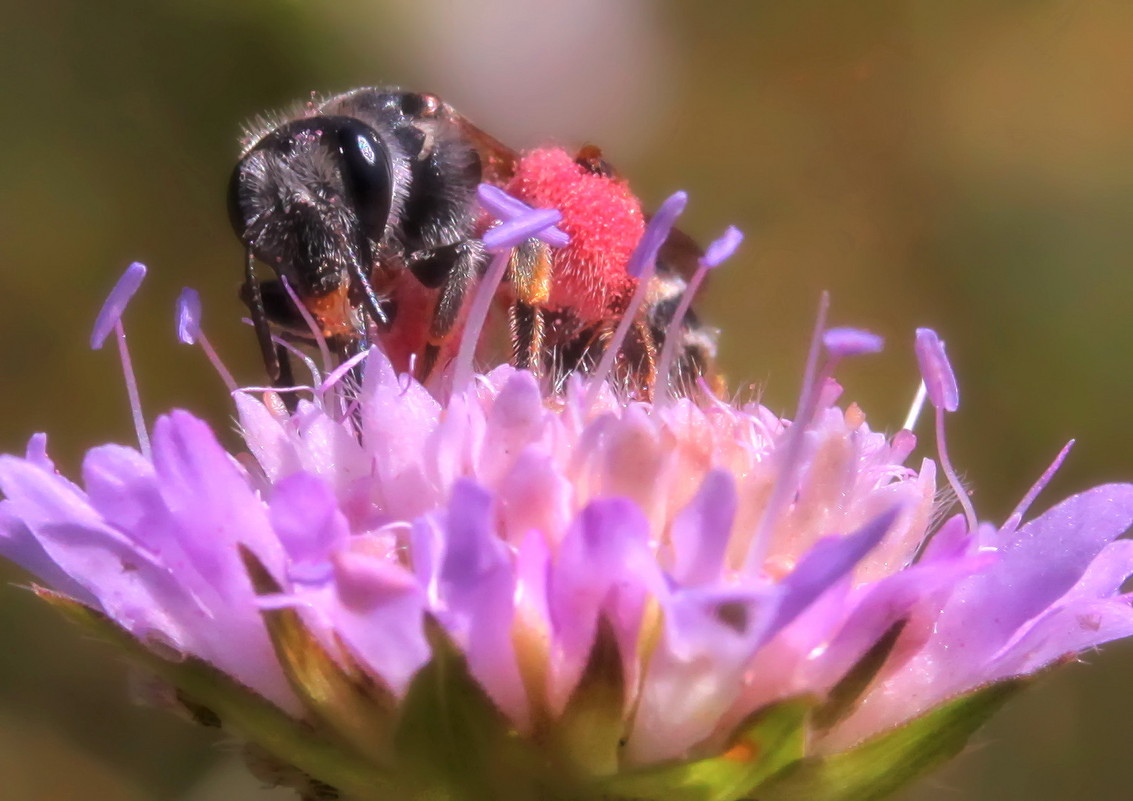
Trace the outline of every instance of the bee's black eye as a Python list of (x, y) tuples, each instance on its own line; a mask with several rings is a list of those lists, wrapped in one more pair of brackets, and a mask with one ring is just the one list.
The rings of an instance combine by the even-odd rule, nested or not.
[(335, 137), (337, 146), (342, 158), (341, 169), (347, 197), (365, 232), (372, 241), (379, 242), (383, 237), (391, 208), (393, 193), (393, 178), (389, 155), (385, 147), (372, 128), (359, 120), (343, 117), (330, 133)]

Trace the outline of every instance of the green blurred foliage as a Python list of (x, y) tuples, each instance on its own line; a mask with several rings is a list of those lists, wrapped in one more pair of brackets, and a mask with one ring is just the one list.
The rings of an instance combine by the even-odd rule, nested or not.
[[(506, 141), (593, 135), (651, 204), (678, 187), (692, 195), (685, 228), (703, 241), (734, 223), (749, 235), (741, 254), (716, 275), (701, 305), (704, 316), (724, 330), (721, 359), (737, 391), (750, 384), (775, 409), (791, 409), (819, 291), (832, 291), (834, 322), (869, 327), (889, 338), (886, 353), (843, 370), (847, 393), (880, 429), (896, 430), (916, 388), (911, 331), (930, 324), (944, 335), (960, 376), (963, 407), (950, 421), (953, 457), (975, 488), (983, 516), (1001, 520), (1066, 439), (1077, 436), (1079, 446), (1048, 492), (1046, 502), (1095, 483), (1131, 478), (1133, 434), (1115, 400), (1131, 396), (1133, 327), (1128, 321), (1133, 208), (1133, 5), (1116, 0), (710, 2), (650, 4), (644, 0), (578, 5), (576, 22), (584, 34), (556, 69), (540, 71), (542, 18), (560, 5), (361, 2), (48, 0), (5, 4), (0, 37), (0, 80), (7, 109), (0, 131), (0, 259), (4, 272), (0, 344), (6, 391), (0, 397), (0, 449), (19, 451), (30, 431), (48, 430), (56, 461), (73, 474), (86, 446), (132, 438), (116, 359), (85, 349), (90, 323), (105, 292), (128, 261), (145, 260), (152, 274), (127, 319), (147, 414), (183, 405), (228, 428), (227, 398), (199, 352), (175, 344), (171, 301), (184, 283), (203, 292), (206, 329), (238, 376), (257, 381), (256, 350), (235, 297), (241, 254), (225, 220), (224, 191), (242, 121), (310, 94), (374, 82), (435, 90)], [(253, 781), (229, 778), (228, 753), (203, 732), (156, 711), (131, 707), (121, 666), (13, 588), (0, 594), (0, 624), (9, 641), (0, 666), (0, 794), (3, 798), (206, 799), (259, 797)], [(1127, 799), (1123, 731), (1133, 704), (1126, 690), (1133, 649), (1118, 645), (1088, 669), (1068, 668), (1000, 716), (979, 749), (905, 799)]]

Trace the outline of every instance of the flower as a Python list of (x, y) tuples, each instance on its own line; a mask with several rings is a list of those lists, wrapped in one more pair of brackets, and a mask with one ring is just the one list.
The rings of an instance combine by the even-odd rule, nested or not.
[[(1133, 523), (1133, 485), (1094, 487), (1022, 523), (1065, 451), (1001, 527), (980, 521), (946, 457), (943, 417), (960, 399), (942, 344), (932, 331), (919, 331), (917, 350), (927, 396), (935, 408), (940, 467), (965, 511), (945, 520), (935, 460), (908, 465), (917, 439), (907, 427), (891, 436), (872, 430), (857, 405), (840, 406), (834, 371), (845, 359), (881, 350), (880, 338), (854, 329), (825, 328), (822, 311), (797, 412), (788, 420), (757, 403), (727, 403), (708, 394), (630, 401), (603, 374), (570, 376), (559, 392), (506, 365), (474, 374), (467, 346), (446, 387), (399, 375), (376, 347), (314, 381), (290, 410), (275, 390), (240, 388), (232, 394), (246, 453), (228, 454), (206, 423), (182, 410), (139, 425), (139, 449), (105, 444), (88, 452), (77, 484), (57, 473), (38, 434), (23, 456), (0, 456), (0, 553), (35, 575), (43, 598), (120, 645), (177, 688), (180, 700), (246, 737), (283, 782), (357, 798), (759, 799), (879, 797), (959, 749), (972, 731), (1029, 676), (1133, 630), (1133, 611), (1120, 586), (1133, 572), (1133, 542), (1116, 539)], [(99, 321), (101, 339), (115, 329), (126, 355), (119, 315), (140, 278), (135, 269)], [(529, 237), (558, 219), (511, 206), (512, 228)], [(199, 304), (190, 293), (181, 302), (180, 337), (199, 341)], [(710, 269), (739, 243), (730, 231), (702, 266)], [(491, 286), (475, 302), (486, 312)]]

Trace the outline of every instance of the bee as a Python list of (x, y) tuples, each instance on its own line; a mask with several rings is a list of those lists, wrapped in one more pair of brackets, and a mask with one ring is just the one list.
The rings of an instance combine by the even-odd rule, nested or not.
[[(561, 251), (551, 251), (534, 239), (514, 249), (498, 299), (507, 311), (512, 363), (560, 384), (570, 373), (593, 368), (623, 313), (635, 283), (623, 269), (645, 220), (638, 200), (595, 147), (585, 147), (572, 157), (559, 147), (517, 152), (488, 135), (434, 95), (383, 88), (362, 88), (305, 104), (299, 111), (256, 127), (244, 136), (241, 155), (229, 182), (228, 207), (232, 227), (246, 249), (242, 297), (250, 311), (269, 376), (280, 385), (291, 383), (287, 355), (273, 340), (273, 333), (304, 342), (320, 336), (340, 361), (377, 342), (400, 372), (413, 369), (422, 381), (452, 356), (467, 297), (485, 268), (487, 258), (480, 238), (491, 221), (479, 207), (475, 190), (483, 182), (499, 186), (533, 206), (556, 207), (556, 198), (584, 187), (613, 215), (605, 219), (575, 208), (565, 208), (562, 226), (573, 242)], [(660, 253), (646, 304), (619, 356), (619, 374), (635, 395), (651, 395), (657, 354), (700, 251), (690, 239), (675, 231)], [(690, 314), (679, 327), (678, 375), (690, 379), (714, 374), (715, 337)], [(263, 280), (256, 272), (257, 261), (272, 269), (274, 276)], [(612, 225), (622, 227), (621, 236), (604, 236)]]

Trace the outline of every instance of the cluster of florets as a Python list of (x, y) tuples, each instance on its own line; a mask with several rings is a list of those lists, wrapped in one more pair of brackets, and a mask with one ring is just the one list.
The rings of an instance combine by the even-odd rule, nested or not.
[[(486, 314), (491, 288), (475, 300), (458, 361), (435, 387), (396, 373), (377, 348), (327, 372), (312, 367), (312, 383), (290, 411), (276, 390), (232, 387), (246, 454), (227, 454), (206, 423), (181, 410), (139, 427), (139, 448), (105, 445), (89, 451), (79, 486), (57, 473), (38, 434), (23, 457), (0, 456), (0, 551), (53, 590), (46, 596), (76, 616), (110, 625), (191, 698), (281, 760), (352, 797), (522, 797), (536, 786), (544, 797), (669, 798), (677, 785), (717, 788), (716, 798), (767, 797), (821, 786), (832, 758), (860, 755), (895, 784), (957, 745), (999, 698), (992, 690), (1102, 642), (1133, 633), (1133, 615), (1120, 585), (1133, 571), (1132, 544), (1116, 540), (1133, 520), (1133, 486), (1108, 484), (1073, 497), (1025, 524), (1021, 521), (1057, 461), (1001, 527), (980, 523), (943, 450), (943, 419), (959, 398), (942, 343), (928, 330), (916, 340), (925, 394), (935, 407), (941, 468), (965, 512), (948, 518), (938, 504), (937, 463), (907, 464), (916, 442), (910, 425), (891, 436), (872, 430), (858, 406), (841, 407), (833, 370), (847, 358), (880, 350), (881, 340), (863, 331), (818, 325), (797, 410), (787, 419), (756, 403), (738, 407), (704, 394), (645, 403), (624, 400), (606, 380), (609, 364), (550, 395), (530, 374), (503, 365), (482, 373), (472, 369), (478, 315)], [(513, 206), (494, 247), (548, 230), (555, 218)], [(143, 272), (135, 267), (100, 319), (95, 338), (122, 331), (119, 315)], [(182, 339), (202, 341), (195, 295), (186, 294), (179, 313)], [(662, 210), (643, 237), (645, 262), (675, 216)], [(458, 759), (439, 743), (473, 732), (461, 745), (484, 761)], [(327, 742), (348, 760), (325, 757)]]

